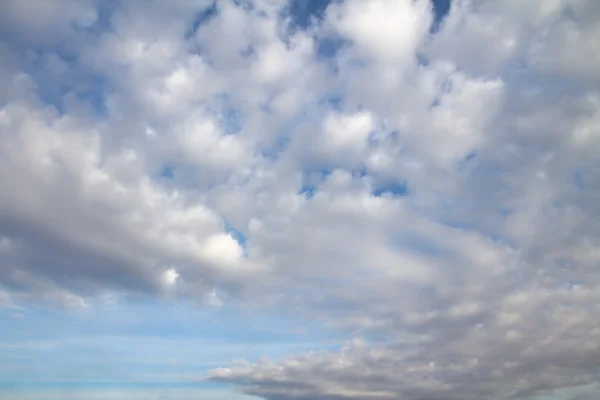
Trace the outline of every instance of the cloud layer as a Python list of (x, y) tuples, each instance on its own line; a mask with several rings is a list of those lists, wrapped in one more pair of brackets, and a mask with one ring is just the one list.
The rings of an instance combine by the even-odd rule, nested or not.
[(89, 307), (107, 298), (160, 297), (193, 299), (204, 305), (273, 308), (293, 316), (313, 318), (350, 340), (343, 349), (235, 365), (212, 371), (211, 379), (237, 384), (242, 392), (272, 399), (495, 399), (536, 395), (552, 389), (597, 382), (600, 353), (599, 195), (600, 113), (600, 9), (593, 0), (511, 1), (455, 1), (440, 25), (432, 3), (424, 0), (349, 0), (332, 3), (308, 17), (294, 2), (177, 0), (172, 2), (30, 1), (0, 4), (0, 286), (0, 307), (21, 307), (38, 304), (66, 307)]

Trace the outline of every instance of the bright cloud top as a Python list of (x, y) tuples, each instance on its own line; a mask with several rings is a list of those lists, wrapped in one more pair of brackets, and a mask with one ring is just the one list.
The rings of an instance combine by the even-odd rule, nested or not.
[(269, 0), (85, 1), (8, 1), (0, 9), (0, 307), (90, 307), (108, 297), (121, 300), (151, 297), (197, 301), (198, 307), (258, 308), (314, 320), (349, 340), (344, 349), (292, 355), (285, 359), (241, 362), (211, 371), (208, 379), (236, 384), (242, 392), (272, 400), (356, 399), (459, 400), (536, 396), (553, 389), (592, 384), (599, 379), (600, 341), (600, 168), (600, 3), (593, 0), (511, 1), (455, 0), (443, 21), (429, 0), (336, 0), (311, 12), (298, 3)]

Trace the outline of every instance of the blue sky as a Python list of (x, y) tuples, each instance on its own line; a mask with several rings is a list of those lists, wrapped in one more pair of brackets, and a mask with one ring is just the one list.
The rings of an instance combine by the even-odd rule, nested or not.
[(311, 321), (291, 320), (271, 315), (261, 315), (257, 312), (243, 313), (225, 308), (200, 308), (193, 304), (144, 300), (118, 305), (96, 305), (93, 310), (81, 310), (69, 312), (38, 309), (18, 310), (6, 310), (0, 315), (2, 326), (10, 327), (1, 333), (3, 364), (0, 370), (0, 396), (11, 398), (38, 393), (120, 392), (143, 393), (147, 396), (165, 396), (175, 392), (182, 396), (207, 396), (245, 399), (250, 397), (231, 393), (224, 385), (204, 381), (205, 372), (221, 365), (224, 360), (232, 361), (242, 358), (257, 360), (264, 356), (278, 358), (284, 355), (307, 350), (328, 350), (336, 348), (337, 340), (323, 332)]
[(600, 342), (599, 212), (600, 96), (600, 9), (593, 0), (515, 1), (421, 0), (178, 0), (171, 2), (136, 0), (5, 0), (0, 7), (0, 400), (181, 399), (298, 400), (445, 399), (590, 400), (598, 397)]

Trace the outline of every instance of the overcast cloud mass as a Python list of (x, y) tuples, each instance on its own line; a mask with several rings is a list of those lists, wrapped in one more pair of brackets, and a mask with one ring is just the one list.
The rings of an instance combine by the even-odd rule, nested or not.
[(284, 1), (276, 0), (5, 0), (0, 3), (0, 308), (7, 310), (49, 309), (61, 312), (136, 301), (192, 302), (197, 309), (223, 307), (313, 321), (344, 343), (334, 349), (301, 349), (284, 357), (224, 360), (213, 368), (195, 371), (195, 380), (232, 384), (239, 392), (268, 400), (407, 400), (558, 399), (553, 391), (577, 386), (594, 390), (568, 392), (561, 399), (596, 400), (600, 366), (600, 2), (593, 0), (455, 0), (451, 1), (407, 0)]

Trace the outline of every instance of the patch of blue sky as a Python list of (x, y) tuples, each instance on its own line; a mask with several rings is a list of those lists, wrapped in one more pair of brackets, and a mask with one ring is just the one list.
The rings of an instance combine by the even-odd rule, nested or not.
[(313, 168), (313, 169), (305, 171), (304, 172), (301, 186), (298, 192), (301, 195), (309, 199), (313, 197), (316, 193), (319, 185), (323, 183), (332, 172), (332, 170), (325, 168)]
[(243, 128), (243, 118), (240, 110), (233, 108), (226, 107), (223, 111), (221, 115), (220, 122), (224, 132), (227, 134), (232, 134), (239, 133)]
[[(280, 154), (286, 149), (291, 142), (291, 139), (296, 132), (298, 128), (304, 124), (309, 123), (318, 122), (324, 113), (328, 112), (329, 108), (324, 106), (329, 99), (334, 104), (341, 104), (341, 97), (333, 96), (324, 99), (314, 104), (308, 106), (301, 110), (292, 118), (288, 120), (278, 128), (277, 134), (272, 142), (265, 145), (261, 152), (262, 156), (267, 159), (276, 160)], [(275, 112), (268, 102), (261, 106), (261, 111), (270, 114)]]
[(440, 29), (441, 25), (446, 17), (449, 13), (451, 8), (451, 0), (432, 0), (433, 9), (434, 15), (434, 19), (431, 28), (431, 32), (434, 33)]
[(363, 165), (359, 166), (354, 169), (351, 169), (350, 171), (354, 179), (364, 178), (368, 176), (368, 172), (367, 168)]
[(95, 24), (91, 25), (88, 29), (93, 32), (104, 32), (109, 29), (111, 29), (112, 21), (112, 17), (115, 10), (119, 5), (120, 0), (104, 0), (97, 3), (97, 9), (96, 20)]
[(516, 400), (588, 400), (597, 399), (600, 392), (600, 382), (593, 382), (593, 383), (585, 385), (564, 388), (545, 391), (545, 393), (531, 396), (529, 395), (522, 396), (516, 395), (512, 396), (508, 395), (507, 398), (512, 398)]
[(158, 173), (158, 177), (162, 179), (172, 180), (175, 176), (175, 168), (171, 166), (167, 165), (166, 165), (162, 167)]
[(341, 95), (337, 94), (329, 94), (321, 99), (318, 104), (319, 107), (322, 111), (323, 106), (330, 109), (337, 111), (342, 111), (344, 106), (344, 99)]
[(8, 391), (0, 389), (0, 400), (112, 400), (196, 400), (200, 399), (205, 400), (261, 400), (257, 397), (242, 394), (231, 390), (222, 389), (178, 388), (150, 389), (122, 388), (111, 389), (107, 388), (86, 389), (82, 388), (66, 389), (62, 388), (50, 389), (38, 389), (34, 388), (30, 389), (22, 388), (17, 391), (12, 390)]
[[(32, 385), (36, 383), (53, 382), (57, 383), (66, 382), (85, 384), (95, 382), (143, 387), (150, 385), (175, 387), (189, 385), (187, 380), (189, 376), (202, 377), (211, 369), (227, 365), (236, 359), (243, 358), (256, 361), (263, 356), (279, 359), (286, 355), (324, 348), (323, 343), (224, 343), (188, 337), (170, 339), (166, 338), (139, 336), (102, 336), (71, 339), (61, 339), (55, 342), (31, 343), (12, 349), (3, 349), (3, 361), (7, 367), (0, 367), (1, 381), (14, 386)], [(27, 345), (32, 346), (31, 350), (26, 349)]]
[(372, 193), (373, 195), (378, 197), (387, 195), (388, 196), (403, 197), (408, 195), (409, 191), (408, 186), (406, 182), (391, 182), (384, 185), (379, 185), (375, 187)]
[(46, 104), (52, 106), (61, 114), (65, 112), (68, 105), (66, 99), (70, 96), (77, 101), (77, 106), (86, 105), (94, 115), (104, 117), (108, 114), (105, 103), (107, 90), (107, 80), (103, 77), (80, 68), (75, 57), (69, 50), (61, 46), (48, 49), (37, 48), (33, 54), (21, 67), (36, 83), (40, 99)]
[(243, 249), (244, 251), (244, 255), (246, 252), (246, 245), (247, 239), (245, 235), (239, 230), (229, 223), (230, 222), (224, 221), (225, 229), (238, 243)]
[(417, 61), (419, 66), (425, 67), (429, 66), (430, 62), (428, 57), (421, 53), (417, 53)]
[[(18, 63), (18, 69), (29, 75), (35, 82), (41, 100), (47, 104), (53, 106), (60, 112), (64, 111), (63, 99), (65, 94), (74, 91), (83, 81), (94, 86), (99, 86), (96, 79), (79, 67), (77, 57), (78, 46), (71, 42), (51, 43), (33, 45), (29, 44), (24, 45), (22, 37), (9, 32), (5, 32), (0, 29), (0, 41), (16, 56), (12, 59)], [(96, 90), (97, 93), (102, 93), (102, 90)]]
[(211, 20), (218, 15), (219, 9), (218, 11), (217, 1), (213, 1), (210, 5), (197, 13), (194, 17), (188, 30), (186, 31), (185, 38), (189, 39), (193, 37), (202, 25), (207, 23)]
[(312, 199), (317, 191), (317, 187), (314, 185), (303, 185), (298, 193), (308, 199)]
[(37, 309), (19, 310), (20, 317), (16, 319), (14, 310), (1, 310), (0, 315), (0, 326), (11, 326), (0, 331), (0, 350), (3, 360), (0, 370), (0, 381), (5, 386), (25, 386), (47, 381), (80, 383), (97, 382), (131, 383), (141, 387), (153, 383), (173, 386), (189, 384), (183, 377), (193, 375), (200, 376), (210, 369), (226, 365), (231, 360), (243, 358), (253, 361), (265, 356), (277, 359), (287, 355), (305, 351), (335, 348), (333, 336), (315, 323), (296, 318), (261, 314), (257, 311), (242, 311), (225, 306), (218, 309), (200, 307), (191, 303), (159, 301), (129, 301), (115, 306), (93, 305), (92, 309), (71, 313)]
[(148, 381), (121, 381), (91, 380), (87, 381), (57, 380), (24, 381), (18, 383), (4, 382), (0, 382), (0, 391), (9, 389), (16, 390), (26, 389), (27, 390), (44, 389), (48, 390), (55, 389), (69, 390), (84, 389), (93, 390), (104, 389), (154, 389), (177, 388), (195, 388), (212, 389), (224, 386), (216, 383), (190, 379), (186, 380), (182, 380)]
[[(330, 0), (289, 0), (288, 5), (283, 12), (283, 17), (289, 17), (290, 23), (289, 30), (294, 31), (300, 29), (304, 30), (309, 29), (311, 25), (321, 23), (325, 15), (327, 9), (332, 1)], [(328, 35), (323, 36), (317, 35), (314, 37), (316, 44), (316, 54), (317, 58), (328, 63), (330, 68), (337, 71), (334, 58), (343, 47), (349, 42), (340, 37)]]
[(330, 73), (336, 74), (339, 72), (338, 57), (339, 53), (350, 43), (349, 41), (335, 36), (315, 36), (316, 52), (316, 59), (327, 67)]
[(62, 58), (56, 51), (47, 51), (41, 48), (32, 50), (31, 54), (21, 66), (22, 70), (32, 77), (36, 84), (38, 92), (40, 98), (45, 104), (53, 106), (57, 110), (62, 113), (63, 112), (62, 101), (64, 94), (68, 91), (68, 87), (59, 79), (52, 79), (52, 74), (48, 67), (48, 61), (50, 57), (54, 57), (57, 61), (69, 66), (71, 66), (71, 62)]
[(291, 140), (289, 134), (282, 134), (278, 136), (271, 144), (264, 147), (261, 151), (261, 156), (268, 160), (274, 161), (278, 159), (280, 155), (288, 146)]
[(94, 12), (87, 15), (85, 19), (71, 21), (70, 28), (77, 32), (87, 35), (97, 36), (104, 33), (108, 30), (112, 29), (112, 18), (115, 11), (122, 2), (121, 0), (103, 0), (95, 3), (94, 6)]
[(447, 93), (451, 93), (453, 91), (454, 87), (452, 80), (449, 78), (448, 78), (444, 80), (442, 84), (442, 93), (447, 94)]
[(333, 59), (338, 53), (341, 49), (349, 43), (348, 41), (342, 38), (333, 36), (326, 36), (317, 38), (317, 47), (316, 53), (318, 58), (323, 59)]
[(248, 12), (256, 9), (255, 5), (253, 0), (232, 0), (235, 5), (240, 8)]
[(86, 85), (78, 87), (72, 89), (80, 103), (88, 104), (96, 116), (105, 117), (109, 114), (106, 105), (106, 97), (108, 89), (107, 80), (100, 76), (91, 76), (86, 79)]
[[(243, 123), (244, 121), (242, 111), (232, 100), (231, 96), (226, 93), (221, 93), (215, 97), (215, 103), (208, 107), (207, 111), (216, 121), (220, 126), (225, 134), (232, 134), (239, 133), (243, 128)], [(266, 103), (263, 112), (271, 112), (271, 111)]]
[(284, 11), (284, 16), (289, 16), (292, 24), (292, 29), (306, 29), (314, 22), (318, 22), (323, 19), (325, 12), (332, 0), (289, 0), (288, 5)]

